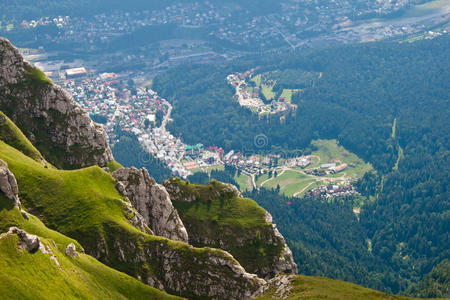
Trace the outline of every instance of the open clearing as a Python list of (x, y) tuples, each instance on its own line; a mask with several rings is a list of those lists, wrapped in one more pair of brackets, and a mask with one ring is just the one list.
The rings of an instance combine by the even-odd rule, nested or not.
[[(318, 140), (311, 142), (311, 145), (317, 149), (311, 154), (320, 157), (320, 162), (314, 161), (314, 163), (307, 168), (310, 169), (318, 168), (322, 164), (337, 162), (346, 163), (350, 166), (340, 174), (344, 174), (350, 177), (355, 179), (360, 178), (368, 171), (372, 169), (372, 166), (361, 159), (355, 154), (348, 151), (343, 147), (339, 145), (336, 140)], [(333, 177), (331, 174), (329, 177)]]

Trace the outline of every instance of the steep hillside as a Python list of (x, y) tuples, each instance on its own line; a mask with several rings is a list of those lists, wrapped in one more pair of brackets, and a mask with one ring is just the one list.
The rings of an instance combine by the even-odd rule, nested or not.
[(111, 151), (108, 145), (104, 130), (92, 121), (87, 114), (76, 104), (68, 93), (52, 83), (42, 72), (24, 61), (18, 50), (11, 45), (8, 40), (0, 38), (0, 108), (7, 116), (11, 118), (39, 151), (55, 166), (59, 168), (74, 169), (98, 164), (104, 166), (113, 159)]
[(264, 278), (270, 278), (279, 273), (297, 273), (297, 267), (293, 260), (292, 254), (281, 235), (272, 223), (272, 217), (252, 200), (240, 197), (238, 190), (233, 186), (214, 181), (207, 185), (196, 185), (177, 179), (168, 179), (164, 184), (188, 231), (190, 243), (195, 246), (202, 247), (206, 246), (224, 249), (228, 251), (250, 272), (255, 273)]
[(4, 162), (0, 160), (0, 270), (0, 296), (5, 299), (55, 298), (74, 299), (103, 299), (107, 298), (112, 299), (142, 298), (153, 299), (175, 299), (175, 298), (144, 284), (129, 276), (107, 267), (88, 255), (84, 254), (84, 250), (78, 242), (47, 228), (39, 219), (30, 214), (20, 210), (21, 204), (17, 194), (18, 190), (15, 178)]
[[(208, 297), (227, 297), (231, 299), (247, 298), (265, 284), (263, 280), (247, 273), (231, 255), (219, 249), (204, 248), (198, 249), (186, 244), (147, 234), (136, 218), (137, 212), (130, 208), (128, 200), (120, 195), (115, 188), (116, 181), (107, 173), (97, 166), (73, 171), (64, 171), (46, 167), (1, 141), (0, 144), (0, 158), (7, 162), (11, 171), (17, 179), (20, 197), (24, 207), (41, 218), (47, 226), (78, 240), (88, 254), (92, 255), (109, 266), (140, 279), (145, 283), (178, 295), (197, 298)], [(233, 290), (229, 291), (227, 286), (234, 286)]]

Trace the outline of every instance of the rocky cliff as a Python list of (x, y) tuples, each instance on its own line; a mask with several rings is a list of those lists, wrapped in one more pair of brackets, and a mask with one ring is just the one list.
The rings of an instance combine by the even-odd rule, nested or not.
[(17, 125), (48, 161), (59, 168), (73, 169), (97, 164), (103, 166), (113, 159), (104, 130), (101, 126), (93, 122), (85, 112), (76, 104), (68, 93), (54, 84), (39, 70), (24, 61), (18, 50), (10, 44), (8, 40), (0, 38), (0, 109)]
[(220, 248), (230, 252), (243, 266), (247, 271), (258, 274), (262, 278), (269, 279), (280, 273), (297, 273), (297, 266), (294, 261), (292, 254), (283, 237), (272, 222), (272, 218), (269, 213), (257, 205), (253, 200), (242, 198), (237, 188), (231, 185), (213, 181), (207, 186), (190, 184), (179, 179), (173, 178), (163, 182), (187, 229), (189, 237), (189, 244), (200, 247), (206, 246)]
[(177, 241), (188, 242), (188, 234), (176, 210), (173, 206), (168, 194), (164, 187), (156, 183), (154, 179), (151, 177), (146, 169), (139, 170), (135, 168), (123, 168), (114, 172), (112, 176), (118, 180), (117, 188), (121, 194), (129, 198), (131, 202), (136, 209), (144, 218), (147, 224), (155, 235), (165, 237)]
[(7, 163), (0, 159), (0, 190), (6, 197), (6, 198), (10, 200), (13, 206), (20, 210), (23, 217), (27, 219), (29, 218), (27, 213), (21, 208), (21, 203), (18, 194), (18, 188), (17, 181), (15, 177), (12, 172), (8, 168)]

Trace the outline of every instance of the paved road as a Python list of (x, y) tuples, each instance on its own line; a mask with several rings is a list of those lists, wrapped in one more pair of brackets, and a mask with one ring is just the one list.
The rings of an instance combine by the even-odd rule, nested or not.
[(168, 111), (166, 115), (164, 117), (161, 125), (160, 128), (161, 129), (164, 131), (166, 130), (166, 126), (168, 122), (170, 119), (171, 114), (172, 110), (172, 105), (168, 102), (166, 101), (162, 103), (167, 106), (168, 106)]

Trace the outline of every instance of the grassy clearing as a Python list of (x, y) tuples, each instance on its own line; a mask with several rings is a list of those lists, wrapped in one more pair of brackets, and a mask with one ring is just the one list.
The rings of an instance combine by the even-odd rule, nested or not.
[(273, 86), (261, 85), (261, 90), (264, 96), (267, 100), (272, 100), (276, 95), (274, 91), (273, 93)]
[(292, 100), (293, 90), (289, 89), (284, 89), (280, 97), (281, 98), (285, 98), (285, 102), (291, 103)]
[(268, 181), (264, 185), (263, 187), (276, 189), (279, 184), (280, 188), (280, 193), (281, 193), (287, 196), (292, 196), (303, 189), (311, 183), (316, 181), (315, 179), (301, 173), (293, 171), (286, 171), (282, 174)]
[(235, 179), (237, 183), (238, 183), (241, 191), (246, 191), (250, 190), (251, 186), (248, 185), (249, 180), (251, 180), (252, 179), (248, 176), (244, 174), (242, 174), (238, 176), (236, 174)]
[(261, 84), (261, 74), (255, 76), (250, 80), (256, 83), (254, 84), (259, 87)]
[(228, 226), (234, 228), (249, 228), (261, 225), (264, 221), (265, 211), (251, 199), (236, 197), (224, 190), (224, 185), (216, 181), (212, 181), (209, 185), (187, 184), (179, 179), (178, 184), (182, 191), (183, 195), (195, 195), (198, 200), (194, 202), (174, 201), (176, 208), (180, 210), (185, 217), (191, 217), (203, 221), (213, 220), (220, 226)]
[[(365, 173), (374, 168), (368, 163), (366, 163), (356, 155), (348, 151), (343, 147), (337, 144), (337, 140), (318, 140), (310, 142), (312, 143), (310, 144), (318, 150), (313, 151), (312, 155), (320, 157), (320, 162), (316, 160), (307, 168), (310, 169), (320, 167), (321, 164), (324, 164), (338, 161), (342, 163), (346, 163), (350, 165), (347, 169), (340, 173), (340, 177), (344, 174), (352, 178), (356, 179), (362, 177)], [(351, 168), (350, 164), (355, 165)]]
[(397, 122), (397, 118), (395, 118), (393, 122), (392, 131), (391, 137), (394, 139), (396, 138), (396, 130)]
[[(383, 299), (400, 300), (413, 299), (405, 297), (389, 295), (373, 290), (359, 286), (355, 284), (346, 282), (319, 277), (309, 277), (300, 275), (294, 280), (293, 285), (292, 294), (285, 299), (289, 300), (300, 299), (322, 299), (339, 300), (343, 299), (362, 300), (379, 300)], [(263, 297), (255, 298), (258, 300), (265, 300), (274, 299), (271, 297), (275, 295), (275, 290), (271, 289)]]
[(394, 170), (398, 170), (398, 166), (400, 161), (404, 158), (403, 148), (399, 146), (398, 147), (398, 157), (395, 165), (393, 169)]

